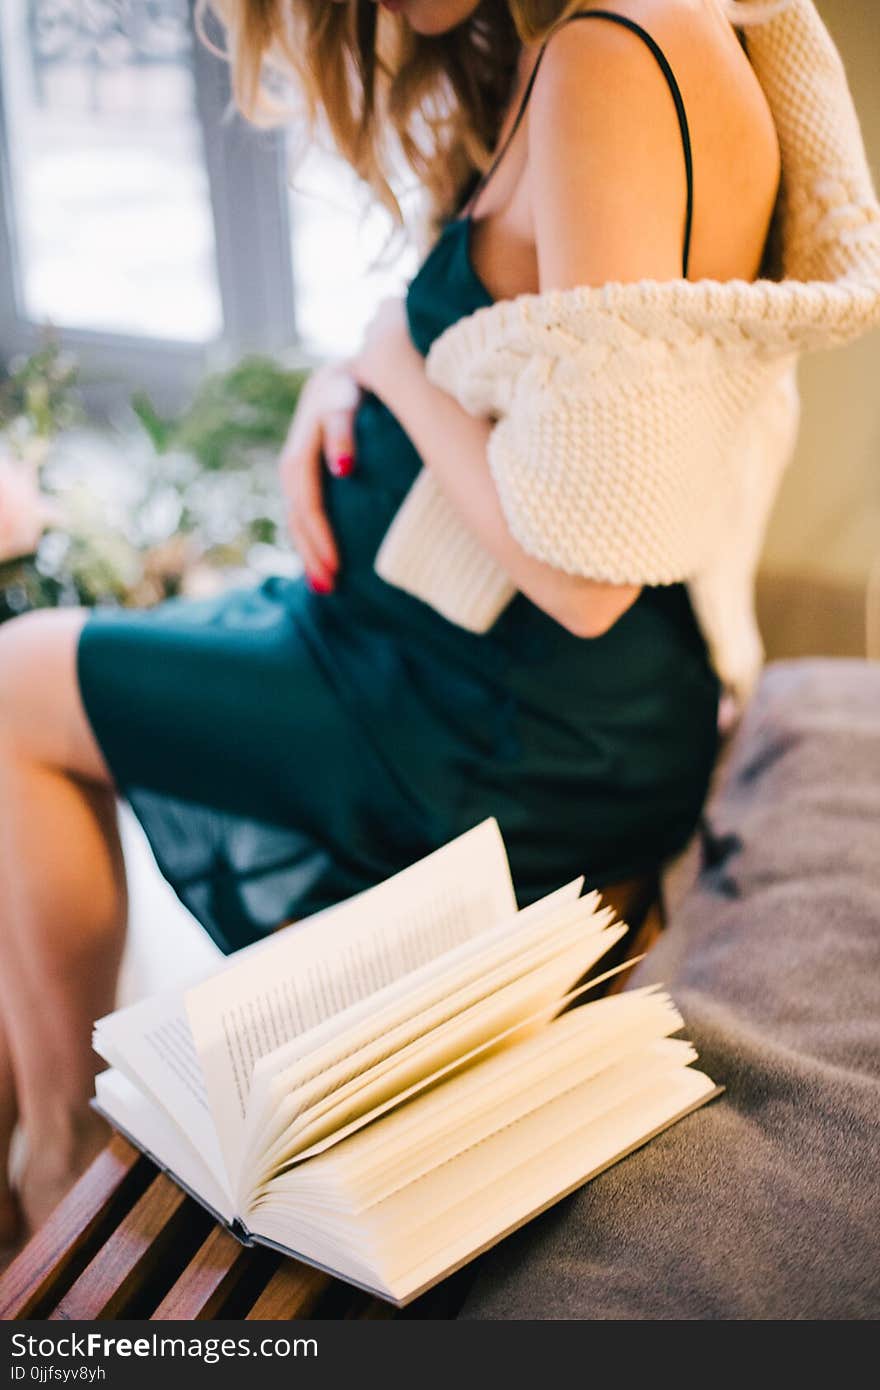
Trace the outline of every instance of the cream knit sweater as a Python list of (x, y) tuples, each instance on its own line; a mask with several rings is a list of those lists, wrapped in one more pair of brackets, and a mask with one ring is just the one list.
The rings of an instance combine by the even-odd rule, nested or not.
[[(525, 294), (484, 307), (455, 323), (435, 340), (426, 358), (427, 375), (475, 415), (494, 418), (487, 458), (509, 529), (527, 552), (565, 571), (614, 583), (666, 584), (685, 580), (714, 668), (741, 708), (753, 688), (765, 656), (754, 613), (754, 578), (768, 516), (796, 439), (799, 416), (796, 365), (799, 353), (846, 343), (880, 322), (880, 212), (841, 58), (811, 0), (793, 0), (789, 10), (747, 30), (749, 56), (773, 112), (781, 148), (782, 184), (771, 231), (772, 278), (727, 281), (643, 280)], [(389, 527), (374, 561), (379, 576), (433, 605), (448, 619), (476, 632), (486, 631), (516, 591), (508, 578), (467, 528), (429, 471), (423, 468)]]

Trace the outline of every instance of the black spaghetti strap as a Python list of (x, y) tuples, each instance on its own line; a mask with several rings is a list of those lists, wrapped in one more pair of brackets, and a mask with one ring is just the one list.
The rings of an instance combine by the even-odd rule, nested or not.
[[(683, 279), (687, 277), (693, 216), (694, 191), (693, 186), (693, 161), (689, 129), (683, 101), (677, 81), (665, 55), (651, 35), (635, 21), (614, 11), (596, 9), (587, 11), (576, 11), (566, 17), (558, 28), (572, 20), (582, 18), (602, 18), (622, 25), (641, 37), (652, 51), (668, 83), (676, 109), (683, 144), (687, 189), (687, 199), (682, 268)], [(511, 129), (495, 155), (489, 167), (477, 181), (463, 206), (463, 215), (467, 217), (477, 195), (485, 187), (511, 142), (520, 124), (528, 102), (547, 43), (556, 31), (555, 27), (542, 44), (525, 89)]]
[(465, 202), (462, 210), (464, 214), (469, 216), (468, 210), (479, 193), (486, 185), (494, 172), (516, 133), (526, 108), (537, 74), (543, 54), (550, 36), (548, 35), (541, 47), (529, 78), (512, 126), (506, 138), (496, 152), (488, 168), (478, 179)]

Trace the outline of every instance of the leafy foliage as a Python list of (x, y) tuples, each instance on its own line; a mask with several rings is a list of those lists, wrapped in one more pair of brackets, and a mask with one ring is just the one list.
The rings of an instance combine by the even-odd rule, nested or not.
[(278, 449), (283, 442), (301, 390), (308, 374), (307, 369), (286, 369), (265, 356), (250, 355), (227, 372), (211, 375), (203, 382), (188, 410), (174, 420), (160, 417), (144, 392), (132, 396), (132, 406), (159, 454), (176, 448), (191, 453), (205, 469), (216, 471), (235, 466), (243, 454), (254, 449)]
[(50, 509), (50, 519), (35, 552), (0, 560), (0, 621), (31, 608), (73, 603), (145, 606), (175, 594), (203, 593), (268, 572), (294, 572), (298, 567), (285, 538), (276, 463), (309, 370), (287, 368), (265, 356), (254, 355), (204, 380), (188, 407), (174, 418), (163, 417), (142, 391), (130, 402), (140, 427), (138, 434), (89, 433), (77, 385), (77, 363), (50, 338), (33, 355), (13, 363), (0, 384), (0, 453), (32, 470)]

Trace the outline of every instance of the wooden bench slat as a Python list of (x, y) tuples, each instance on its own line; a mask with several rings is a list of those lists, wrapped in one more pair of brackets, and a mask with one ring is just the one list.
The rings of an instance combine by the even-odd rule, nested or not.
[(398, 1312), (394, 1305), (379, 1299), (371, 1297), (357, 1315), (358, 1320), (384, 1320), (393, 1319)]
[(291, 1259), (284, 1259), (246, 1315), (247, 1320), (272, 1319), (284, 1320), (309, 1318), (320, 1297), (329, 1287), (331, 1280), (327, 1274)]
[(185, 1205), (195, 1206), (185, 1192), (164, 1174), (159, 1174), (60, 1301), (51, 1315), (51, 1320), (88, 1320), (121, 1316), (132, 1298), (165, 1258), (174, 1239), (180, 1232)]
[(0, 1320), (24, 1319), (41, 1315), (41, 1310), (54, 1304), (75, 1275), (78, 1263), (87, 1261), (91, 1253), (112, 1230), (122, 1211), (141, 1194), (155, 1170), (139, 1152), (120, 1135), (114, 1134), (108, 1144), (0, 1278)]
[(215, 1225), (186, 1268), (152, 1314), (152, 1320), (207, 1320), (219, 1316), (232, 1291), (254, 1263), (257, 1252), (241, 1245), (223, 1226)]

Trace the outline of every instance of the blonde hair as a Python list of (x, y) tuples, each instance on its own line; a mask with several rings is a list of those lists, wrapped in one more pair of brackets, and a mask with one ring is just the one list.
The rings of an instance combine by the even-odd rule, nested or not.
[[(513, 91), (521, 46), (542, 40), (558, 22), (579, 7), (579, 0), (480, 0), (472, 14), (448, 31), (434, 35), (418, 34), (391, 12), (361, 0), (196, 0), (195, 22), (200, 41), (230, 63), (233, 100), (240, 113), (255, 126), (272, 127), (300, 117), (309, 136), (323, 121), (335, 148), (391, 214), (393, 224), (403, 225), (402, 211), (388, 177), (397, 149), (428, 194), (430, 221), (441, 220), (452, 212), (468, 178), (489, 166), (503, 113)], [(762, 22), (788, 7), (792, 0), (712, 0), (736, 27)], [(225, 30), (226, 48), (218, 49), (206, 33), (206, 18), (212, 13)], [(295, 104), (283, 98), (293, 87)]]

